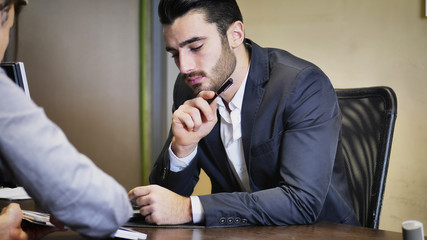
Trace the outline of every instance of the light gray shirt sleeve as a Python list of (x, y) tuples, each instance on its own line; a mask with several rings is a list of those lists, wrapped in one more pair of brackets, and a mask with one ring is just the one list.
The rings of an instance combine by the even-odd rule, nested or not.
[(105, 173), (84, 155), (78, 152), (68, 140), (60, 128), (48, 119), (42, 108), (39, 107), (32, 101), (5, 75), (4, 71), (0, 69), (0, 159), (4, 170), (9, 171), (14, 179), (30, 194), (40, 207), (52, 214), (70, 228), (84, 235), (95, 237), (104, 237), (109, 235), (126, 222), (132, 214), (132, 209), (125, 189), (111, 177)]

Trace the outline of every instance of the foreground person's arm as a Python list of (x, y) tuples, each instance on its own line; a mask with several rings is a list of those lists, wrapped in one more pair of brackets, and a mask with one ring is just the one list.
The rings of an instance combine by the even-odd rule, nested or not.
[(0, 74), (0, 149), (1, 167), (12, 174), (14, 179), (27, 190), (37, 203), (41, 207), (53, 215), (67, 226), (81, 234), (93, 237), (103, 237), (109, 235), (128, 220), (132, 213), (132, 209), (125, 189), (111, 177), (105, 173), (85, 156), (77, 151), (67, 139), (63, 132), (52, 122), (48, 119), (43, 110), (27, 98), (4, 74)]

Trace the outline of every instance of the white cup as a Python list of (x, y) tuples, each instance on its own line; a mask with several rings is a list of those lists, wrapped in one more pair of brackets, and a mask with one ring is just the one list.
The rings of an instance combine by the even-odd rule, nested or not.
[(406, 240), (424, 240), (423, 224), (419, 221), (413, 220), (407, 220), (409, 221), (405, 221), (402, 223), (402, 227), (403, 239)]

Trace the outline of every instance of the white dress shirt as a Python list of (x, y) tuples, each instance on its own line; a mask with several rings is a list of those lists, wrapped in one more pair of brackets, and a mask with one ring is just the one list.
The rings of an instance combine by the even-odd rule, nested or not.
[[(250, 192), (249, 178), (243, 151), (241, 124), (241, 111), (246, 83), (249, 70), (248, 71), (245, 78), (232, 100), (228, 105), (230, 112), (229, 112), (221, 98), (218, 98), (217, 104), (219, 113), (221, 118), (220, 127), (221, 139), (224, 145), (230, 165), (232, 166), (233, 173), (244, 191)], [(188, 166), (197, 153), (197, 147), (191, 154), (186, 157), (182, 158), (177, 157), (173, 152), (170, 144), (169, 148), (170, 162), (170, 170), (174, 172), (179, 172)], [(193, 223), (201, 223), (204, 218), (204, 211), (198, 196), (190, 196), (191, 200), (193, 219)]]
[(245, 191), (250, 192), (248, 173), (244, 156), (242, 140), (241, 121), (241, 111), (243, 99), (244, 92), (246, 83), (246, 77), (244, 81), (230, 103), (228, 105), (229, 111), (226, 107), (224, 103), (220, 97), (217, 103), (219, 113), (221, 117), (220, 126), (220, 131), (221, 139), (224, 145), (227, 154), (228, 160), (232, 168), (233, 172), (241, 187)]

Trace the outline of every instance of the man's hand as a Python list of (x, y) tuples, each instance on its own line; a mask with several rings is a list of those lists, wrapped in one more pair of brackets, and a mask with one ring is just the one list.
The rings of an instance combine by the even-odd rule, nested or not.
[(141, 215), (145, 216), (145, 221), (152, 224), (163, 225), (184, 224), (192, 221), (191, 201), (189, 197), (183, 197), (167, 189), (157, 185), (149, 185), (145, 186), (137, 187), (129, 191), (129, 199), (132, 200), (136, 199), (136, 204), (141, 207), (140, 210)]
[(21, 227), (22, 217), (22, 212), (19, 204), (11, 203), (5, 208), (1, 211), (0, 218), (0, 240), (28, 240), (28, 235), (23, 231)]
[(172, 140), (172, 149), (176, 156), (181, 158), (189, 155), (195, 148), (200, 140), (204, 137), (209, 134), (217, 122), (216, 107), (217, 98), (209, 105), (206, 100), (214, 97), (215, 93), (212, 91), (203, 91), (195, 98), (187, 101), (174, 112), (172, 120), (172, 131), (174, 136)]

